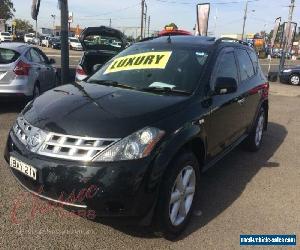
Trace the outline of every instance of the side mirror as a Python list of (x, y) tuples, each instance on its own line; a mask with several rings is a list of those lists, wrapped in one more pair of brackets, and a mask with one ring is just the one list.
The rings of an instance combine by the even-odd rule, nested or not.
[(50, 59), (49, 60), (49, 64), (55, 64), (57, 62), (52, 58)]
[(98, 71), (103, 65), (104, 64), (97, 64), (93, 66), (93, 71), (94, 73)]
[(219, 77), (221, 78), (217, 78), (215, 86), (215, 94), (217, 95), (221, 95), (226, 94), (233, 93), (237, 91), (237, 82), (234, 78), (224, 77)]

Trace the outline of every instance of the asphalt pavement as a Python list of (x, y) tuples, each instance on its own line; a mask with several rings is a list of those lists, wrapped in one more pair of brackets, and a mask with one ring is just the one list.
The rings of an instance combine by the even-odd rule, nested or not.
[[(0, 157), (0, 249), (223, 249), (239, 249), (239, 234), (297, 234), (298, 248), (300, 236), (300, 160), (299, 152), (300, 144), (300, 87), (276, 83), (271, 83), (269, 127), (264, 137), (264, 142), (260, 151), (256, 153), (245, 152), (242, 148), (238, 147), (213, 168), (203, 175), (201, 181), (201, 190), (198, 201), (197, 210), (189, 226), (181, 238), (174, 242), (168, 241), (148, 229), (134, 226), (122, 226), (99, 221), (95, 222), (79, 217), (60, 208), (46, 209), (47, 203), (31, 197), (21, 188), (11, 174), (8, 166), (2, 157)], [(5, 141), (9, 130), (24, 104), (13, 101), (0, 101), (0, 152), (4, 151)], [(82, 52), (71, 52), (72, 63), (76, 62)], [(58, 58), (59, 51), (50, 51), (49, 57)], [(253, 247), (242, 247), (242, 249), (253, 249)], [(271, 249), (289, 249), (273, 247)], [(256, 247), (254, 249), (268, 249)]]

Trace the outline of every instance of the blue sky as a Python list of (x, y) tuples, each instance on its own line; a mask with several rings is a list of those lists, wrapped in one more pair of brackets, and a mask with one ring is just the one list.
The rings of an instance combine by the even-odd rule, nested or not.
[[(130, 35), (135, 35), (137, 29), (140, 25), (141, 0), (69, 0), (69, 10), (74, 13), (74, 27), (78, 24), (82, 27), (89, 26), (109, 25), (109, 18), (112, 18), (112, 26), (120, 29)], [(151, 30), (161, 30), (166, 23), (175, 22), (180, 28), (192, 31), (196, 21), (196, 4), (202, 2), (193, 0), (146, 0), (148, 7), (148, 12), (151, 16)], [(217, 36), (224, 34), (241, 33), (243, 16), (245, 4), (245, 0), (214, 0), (205, 2), (211, 2), (211, 9), (209, 27), (209, 31), (216, 32)], [(275, 18), (280, 16), (286, 21), (288, 14), (288, 7), (290, 0), (250, 0), (248, 18), (246, 25), (246, 32), (249, 33), (272, 29)], [(51, 13), (57, 15), (56, 24), (59, 24), (59, 11), (57, 7), (58, 0), (42, 0), (39, 18), (39, 27), (52, 27)], [(31, 20), (30, 14), (31, 0), (13, 0), (16, 10), (15, 17)], [(294, 20), (297, 21), (300, 17), (299, 9), (300, 5), (295, 8)]]

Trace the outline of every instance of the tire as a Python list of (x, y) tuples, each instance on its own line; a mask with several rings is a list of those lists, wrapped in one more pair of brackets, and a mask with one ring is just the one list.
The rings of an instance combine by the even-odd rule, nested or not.
[(289, 84), (294, 85), (299, 85), (300, 83), (300, 75), (296, 74), (292, 74), (289, 78)]
[(265, 110), (262, 106), (259, 111), (258, 115), (256, 119), (255, 124), (252, 129), (252, 130), (249, 135), (245, 142), (245, 147), (248, 151), (255, 152), (259, 150), (261, 146), (263, 137), (266, 119), (266, 115)]
[[(198, 189), (200, 174), (198, 160), (192, 152), (184, 151), (172, 161), (166, 172), (164, 179), (163, 179), (155, 215), (155, 220), (158, 231), (162, 232), (165, 238), (169, 240), (173, 240), (181, 234), (186, 227), (192, 215), (196, 198), (198, 193)], [(185, 188), (181, 187), (183, 183), (179, 180), (185, 181), (183, 180), (189, 176), (190, 176)], [(172, 203), (171, 199), (172, 195), (174, 200)], [(181, 179), (182, 175), (184, 179)], [(185, 206), (181, 205), (185, 204)]]
[(38, 83), (36, 83), (34, 87), (32, 98), (33, 100), (37, 98), (41, 93), (40, 92), (40, 88)]

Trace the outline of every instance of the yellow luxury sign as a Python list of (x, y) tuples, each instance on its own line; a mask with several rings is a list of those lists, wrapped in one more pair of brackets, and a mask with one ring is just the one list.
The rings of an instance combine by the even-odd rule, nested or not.
[(172, 52), (168, 51), (169, 52), (150, 52), (131, 55), (120, 57), (114, 60), (106, 70), (104, 74), (112, 73), (122, 71), (132, 70), (143, 69), (165, 69), (166, 66), (171, 56)]

